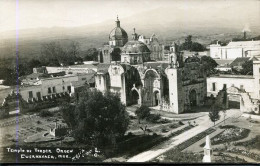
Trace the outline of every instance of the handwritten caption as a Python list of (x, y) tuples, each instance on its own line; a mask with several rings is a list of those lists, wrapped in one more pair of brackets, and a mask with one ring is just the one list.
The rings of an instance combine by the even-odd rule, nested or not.
[(91, 150), (81, 149), (72, 149), (54, 148), (50, 149), (46, 148), (45, 149), (41, 148), (32, 148), (28, 149), (22, 148), (12, 148), (8, 147), (6, 149), (8, 153), (14, 153), (18, 154), (19, 157), (20, 155), (20, 159), (49, 159), (53, 160), (62, 159), (69, 159), (72, 161), (76, 161), (87, 156), (97, 157), (100, 155), (100, 151), (96, 148), (90, 149)]

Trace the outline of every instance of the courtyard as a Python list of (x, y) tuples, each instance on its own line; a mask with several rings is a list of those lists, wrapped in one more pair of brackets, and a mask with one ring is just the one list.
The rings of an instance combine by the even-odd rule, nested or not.
[[(130, 124), (124, 138), (118, 141), (117, 148), (112, 150), (102, 149), (101, 156), (94, 161), (115, 162), (122, 162), (131, 161), (145, 162), (149, 161), (160, 162), (186, 162), (172, 156), (177, 154), (187, 156), (194, 161), (201, 162), (203, 155), (203, 145), (206, 135), (210, 136), (212, 144), (214, 162), (230, 162), (235, 160), (239, 162), (259, 162), (259, 141), (260, 134), (258, 130), (260, 122), (249, 118), (241, 117), (240, 111), (235, 109), (228, 110), (225, 123), (223, 117), (218, 121), (215, 128), (209, 118), (207, 112), (201, 112), (181, 114), (172, 114), (168, 112), (162, 112), (152, 108), (151, 114), (160, 114), (160, 118), (154, 121), (143, 120), (139, 123), (134, 111), (136, 110), (137, 106), (126, 107), (130, 117)], [(50, 128), (54, 127), (56, 122), (59, 124), (65, 124), (58, 107), (49, 109), (53, 116), (42, 117), (35, 113), (31, 113), (24, 115), (14, 116), (3, 120), (0, 125), (1, 137), (1, 153), (4, 159), (8, 159), (8, 154), (3, 152), (4, 148), (16, 145), (22, 146), (41, 147), (68, 147), (72, 148), (83, 147), (87, 147), (86, 145), (74, 142), (66, 142), (70, 137), (62, 139), (47, 137), (47, 142), (43, 137), (44, 134), (49, 133)], [(219, 136), (223, 142), (218, 142)], [(235, 135), (240, 132), (240, 135)], [(197, 158), (195, 161), (193, 157)]]

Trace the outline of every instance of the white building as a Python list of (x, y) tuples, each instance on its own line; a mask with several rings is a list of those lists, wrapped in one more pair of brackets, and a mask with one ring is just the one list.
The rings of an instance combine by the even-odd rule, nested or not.
[(253, 61), (253, 75), (224, 75), (212, 76), (207, 78), (207, 96), (213, 95), (216, 96), (221, 89), (226, 88), (228, 94), (228, 98), (231, 104), (232, 102), (237, 102), (237, 103), (242, 111), (247, 112), (259, 112), (260, 90), (260, 61)]
[(240, 41), (232, 42), (232, 41), (226, 46), (221, 46), (217, 41), (217, 44), (214, 44), (210, 45), (210, 56), (215, 59), (235, 59), (239, 57), (250, 57), (258, 55), (260, 55), (260, 41)]

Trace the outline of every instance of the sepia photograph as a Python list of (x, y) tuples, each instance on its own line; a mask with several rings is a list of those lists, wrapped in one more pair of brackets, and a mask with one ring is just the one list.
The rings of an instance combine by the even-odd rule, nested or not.
[(141, 164), (229, 164), (252, 165), (260, 163), (260, 0), (86, 0), (0, 0), (0, 164), (61, 164)]

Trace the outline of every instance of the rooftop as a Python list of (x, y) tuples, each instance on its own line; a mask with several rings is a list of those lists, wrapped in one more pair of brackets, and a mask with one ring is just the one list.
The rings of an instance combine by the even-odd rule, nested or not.
[(225, 74), (219, 74), (221, 75), (217, 75), (209, 77), (207, 78), (233, 78), (248, 79), (254, 79), (253, 75), (231, 75), (227, 74), (223, 75)]
[(236, 42), (231, 41), (227, 46), (237, 47), (241, 47), (256, 46), (260, 46), (260, 40), (256, 41), (234, 41)]

